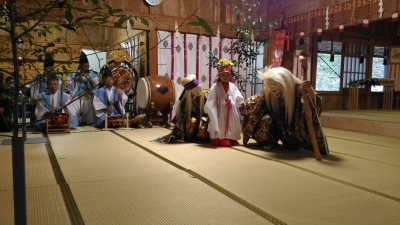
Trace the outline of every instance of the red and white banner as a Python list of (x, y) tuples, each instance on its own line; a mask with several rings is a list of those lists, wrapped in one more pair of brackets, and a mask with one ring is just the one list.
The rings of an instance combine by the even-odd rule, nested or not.
[(284, 49), (284, 45), (286, 40), (286, 29), (280, 29), (282, 30), (277, 30), (273, 31), (272, 42), (271, 51), (272, 49), (272, 65), (275, 66), (281, 66), (283, 53)]

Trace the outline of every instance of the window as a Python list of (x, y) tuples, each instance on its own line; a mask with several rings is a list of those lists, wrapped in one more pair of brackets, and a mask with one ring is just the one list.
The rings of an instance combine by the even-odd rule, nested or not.
[(316, 91), (340, 91), (340, 80), (341, 60), (342, 56), (340, 54), (342, 50), (342, 42), (323, 41), (318, 43), (317, 63), (316, 82)]
[[(379, 46), (375, 46), (374, 49), (374, 54), (372, 64), (372, 78), (385, 78), (387, 73), (388, 66), (387, 65), (383, 65), (384, 57), (387, 55), (388, 49), (384, 47)], [(371, 91), (374, 92), (382, 92), (383, 90), (383, 86), (371, 86)]]
[(259, 54), (256, 56), (255, 63), (255, 72), (254, 76), (252, 76), (250, 81), (251, 87), (251, 92), (250, 94), (251, 96), (261, 92), (262, 88), (262, 80), (259, 79), (257, 75), (257, 71), (259, 71), (263, 69), (264, 67), (263, 61), (264, 55), (264, 45), (261, 45), (258, 50)]
[[(348, 43), (345, 50), (346, 55), (343, 59), (343, 79), (342, 88), (349, 88), (349, 83), (366, 79), (368, 62), (365, 57), (368, 53), (368, 46), (360, 44)], [(361, 88), (365, 88), (362, 85)]]

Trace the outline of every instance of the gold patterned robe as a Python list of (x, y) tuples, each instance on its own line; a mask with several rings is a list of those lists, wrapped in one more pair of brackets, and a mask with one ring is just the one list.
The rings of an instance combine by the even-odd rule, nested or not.
[[(205, 90), (203, 89), (200, 95), (192, 96), (192, 108), (190, 118), (187, 118), (186, 113), (186, 100), (181, 101), (180, 106), (179, 115), (175, 115), (174, 122), (175, 126), (170, 134), (162, 137), (161, 138), (160, 142), (166, 143), (183, 142), (210, 141), (208, 140), (204, 140), (200, 136), (198, 131), (201, 118), (200, 117), (200, 100), (201, 96), (204, 96), (204, 104), (206, 101), (208, 96), (209, 90)], [(207, 117), (203, 109), (202, 116)]]
[[(242, 127), (243, 137), (243, 144), (246, 145), (251, 137), (261, 146), (277, 147), (279, 139), (282, 143), (284, 148), (292, 149), (301, 148), (301, 147), (307, 150), (313, 151), (302, 101), (301, 102), (302, 95), (301, 91), (297, 91), (294, 97), (295, 97), (294, 117), (291, 124), (287, 124), (286, 119), (286, 109), (284, 99), (280, 97), (279, 112), (278, 116), (273, 114), (267, 109), (264, 91), (249, 98), (239, 106), (239, 110), (244, 119)], [(329, 151), (325, 136), (323, 133), (321, 125), (319, 121), (319, 116), (322, 111), (322, 98), (317, 95), (316, 98), (316, 102), (309, 101), (305, 104), (310, 104), (312, 112), (313, 123), (319, 149), (322, 155), (328, 155)], [(297, 86), (295, 90), (300, 90)]]

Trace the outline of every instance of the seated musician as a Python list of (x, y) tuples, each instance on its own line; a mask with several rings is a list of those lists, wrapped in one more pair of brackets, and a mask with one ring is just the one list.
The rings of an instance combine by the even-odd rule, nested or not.
[(38, 130), (43, 131), (45, 130), (46, 123), (45, 118), (50, 115), (54, 113), (66, 113), (69, 115), (70, 127), (71, 129), (75, 129), (78, 125), (78, 119), (70, 113), (69, 114), (68, 105), (70, 101), (69, 94), (63, 93), (59, 90), (59, 78), (55, 76), (48, 76), (46, 82), (47, 90), (37, 95), (35, 99), (43, 99), (36, 106), (35, 110), (35, 114), (36, 120), (34, 124), (33, 122), (33, 127)]
[(197, 80), (195, 75), (188, 75), (181, 81), (181, 85), (184, 86), (184, 90), (179, 100), (180, 100), (176, 108), (174, 122), (175, 126), (170, 134), (154, 140), (165, 143), (184, 142), (188, 142), (205, 141), (209, 140), (206, 126), (201, 129), (202, 126), (207, 124), (208, 120), (203, 108), (208, 96), (208, 90), (203, 89)]
[(105, 77), (105, 86), (96, 90), (94, 93), (93, 103), (97, 119), (96, 124), (95, 122), (95, 127), (100, 128), (105, 128), (105, 116), (107, 115), (113, 117), (122, 117), (125, 113), (125, 105), (128, 99), (127, 95), (123, 91), (118, 88), (114, 87), (114, 78), (111, 73), (111, 72), (108, 68), (104, 68), (103, 73), (103, 77)]
[[(50, 54), (46, 54), (43, 63), (44, 70), (41, 74), (39, 73), (34, 75), (32, 81), (33, 82), (30, 88), (30, 96), (33, 100), (40, 93), (45, 92), (47, 89), (46, 75), (47, 75), (53, 71), (54, 67), (54, 60)], [(59, 79), (59, 87), (61, 91), (62, 82), (62, 79)]]

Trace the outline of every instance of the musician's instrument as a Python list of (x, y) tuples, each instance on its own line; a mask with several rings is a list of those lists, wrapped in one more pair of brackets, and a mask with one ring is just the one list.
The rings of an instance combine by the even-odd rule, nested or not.
[(125, 92), (125, 93), (129, 94), (129, 92), (133, 89), (134, 79), (133, 75), (129, 70), (129, 69), (122, 67), (117, 67), (112, 69), (112, 76), (113, 76), (115, 81), (114, 85)]
[(151, 108), (154, 110), (160, 111), (168, 109), (175, 103), (175, 99), (176, 93), (174, 82), (170, 78), (162, 76), (148, 76), (142, 78), (138, 81), (137, 90), (137, 102), (138, 106), (142, 109), (146, 109)]
[(45, 129), (46, 127), (46, 133), (55, 133), (66, 132), (70, 132), (70, 119), (69, 114), (65, 113), (47, 113), (45, 116), (46, 124)]
[(107, 119), (107, 127), (123, 127), (124, 125), (124, 117), (122, 116), (108, 116)]

